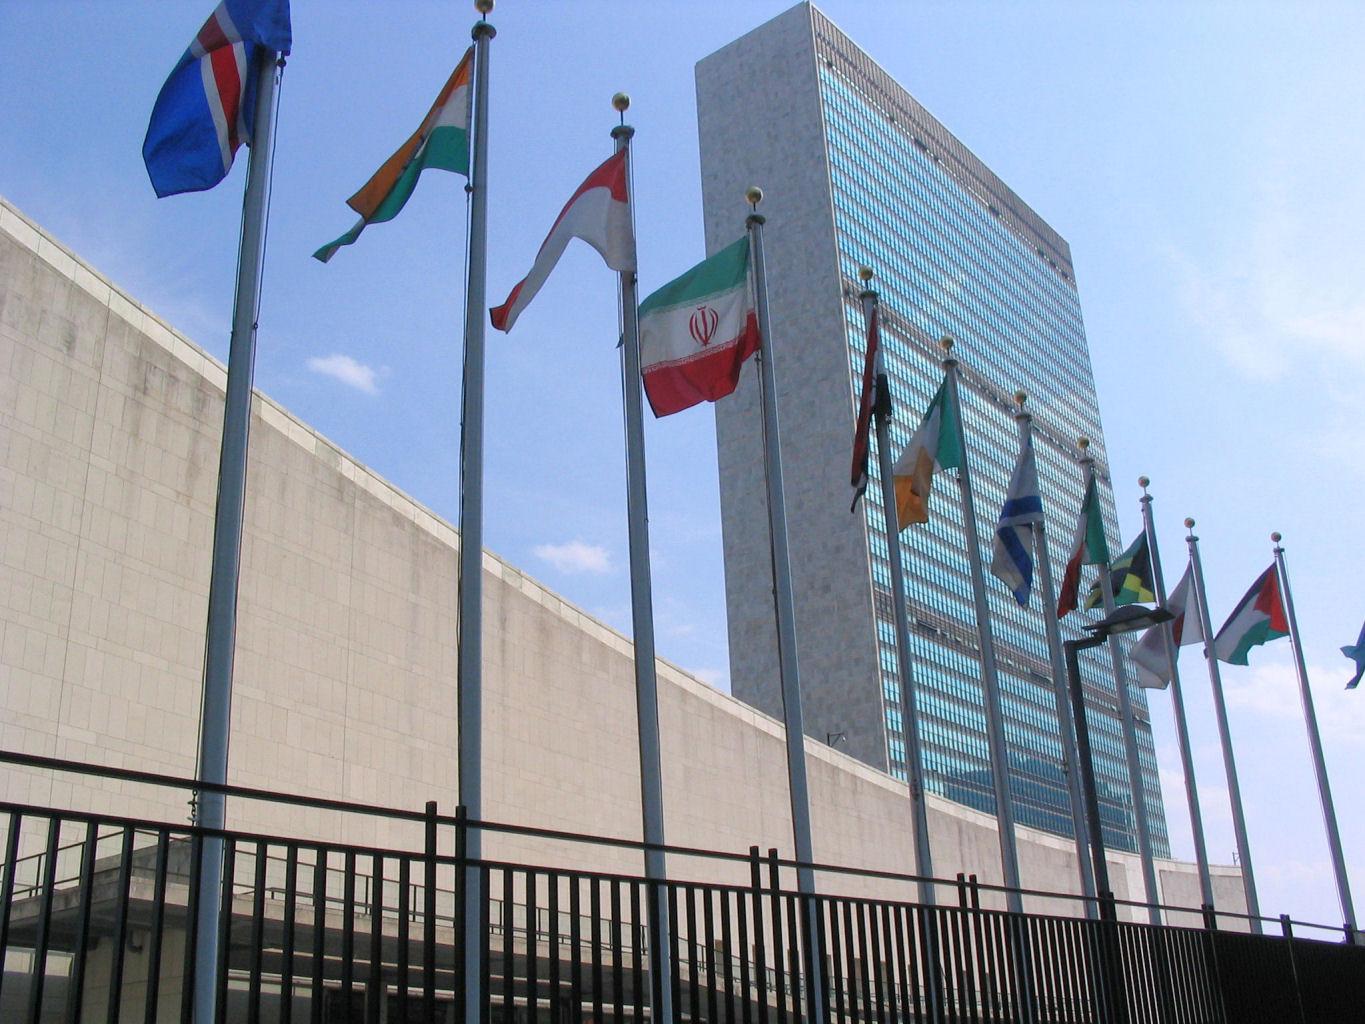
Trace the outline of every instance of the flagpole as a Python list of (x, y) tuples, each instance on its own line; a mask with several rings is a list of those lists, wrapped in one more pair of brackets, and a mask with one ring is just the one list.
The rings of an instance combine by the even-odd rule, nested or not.
[[(1202, 903), (1206, 912), (1212, 912), (1215, 904), (1196, 780), (1182, 690), (1178, 669), (1178, 648), (1174, 640), (1171, 622), (1160, 624), (1170, 673), (1170, 688), (1178, 746), (1180, 753), (1200, 883)], [(1156, 599), (1160, 607), (1166, 607), (1167, 595), (1152, 511), (1152, 498), (1148, 492), (1149, 478), (1143, 475), (1138, 481), (1143, 493), (1140, 502), (1144, 531), (1147, 541)]]
[[(661, 1024), (670, 1024), (673, 1019), (668, 909), (663, 884), (666, 878), (665, 856), (661, 848), (665, 841), (655, 641), (650, 562), (645, 455), (641, 391), (642, 382), (638, 328), (638, 303), (636, 271), (629, 270), (618, 273), (622, 332), (621, 359), (627, 478), (628, 528), (641, 797), (646, 874), (651, 883), (648, 922), (651, 957), (650, 985), (652, 1005)], [(611, 132), (616, 152), (625, 151), (629, 178), (630, 144), (635, 130), (623, 121), (630, 102), (628, 95), (617, 92), (612, 101), (622, 120)]]
[[(497, 30), (481, 17), (470, 32), (474, 42), (474, 84), (470, 175), (467, 186), (470, 198), (469, 255), (466, 283), (462, 401), (461, 409), (460, 524), (457, 643), (458, 767), (458, 801), (470, 821), (482, 822), (482, 617), (483, 489), (486, 282), (489, 48)], [(480, 949), (481, 868), (467, 865), (464, 872), (464, 898), (462, 902), (464, 1021), (477, 1024), (482, 1005)], [(482, 856), (482, 830), (478, 827), (466, 829), (464, 848), (467, 859), (478, 862)], [(475, 7), (485, 17), (493, 8), (492, 0), (477, 0)]]
[[(242, 217), (234, 307), (229, 353), (209, 593), (197, 780), (211, 784), (226, 785), (227, 777), (235, 641), (255, 349), (265, 247), (273, 145), (276, 71), (284, 65), (279, 54), (262, 47), (256, 65), (256, 99)], [(222, 839), (204, 838), (195, 943), (195, 1020), (202, 1024), (216, 1021), (216, 979), (219, 949), (220, 894), (223, 865)], [(219, 792), (196, 792), (195, 824), (218, 831), (225, 827), (225, 796)]]
[(1246, 907), (1253, 933), (1261, 933), (1260, 913), (1240, 791), (1220, 673), (1214, 647), (1214, 634), (1208, 608), (1198, 538), (1192, 531), (1196, 521), (1186, 517), (1184, 524), (1189, 532), (1186, 539), (1192, 564), (1195, 598), (1199, 615), (1229, 794), (1235, 837), (1242, 876)]
[[(1067, 782), (1082, 895), (1092, 898), (1085, 901), (1087, 916), (1098, 916), (1098, 906), (1093, 898), (1097, 895), (1088, 844), (1085, 805), (1080, 782), (1078, 756), (1073, 722), (1075, 714), (1084, 714), (1084, 709), (1077, 710), (1072, 707), (1067, 684), (1067, 676), (1059, 624), (1056, 613), (1057, 603), (1044, 521), (1036, 523), (1035, 544), (1045, 628), (1053, 677), (1053, 693), (1063, 756), (1063, 769)], [(1032, 417), (1024, 408), (1028, 396), (1022, 390), (1015, 393), (1018, 409), (1015, 418), (1019, 426), (1021, 449), (1032, 441)]]
[(996, 656), (985, 587), (984, 574), (969, 469), (969, 462), (958, 390), (958, 362), (952, 355), (953, 339), (945, 336), (939, 343), (946, 354), (942, 362), (951, 395), (952, 407), (958, 411), (956, 418), (957, 440), (962, 456), (958, 479), (980, 641), (983, 690), (1004, 883), (1007, 890), (1007, 906), (1012, 913), (1023, 913), (1012, 797), (1009, 784), (1008, 750), (1004, 731)]
[(1270, 535), (1274, 546), (1274, 557), (1289, 625), (1289, 635), (1294, 656), (1304, 715), (1316, 776), (1347, 940), (1353, 946), (1359, 941), (1353, 905), (1343, 853), (1315, 711), (1310, 689), (1284, 557), (1281, 533), (1275, 532)]
[[(797, 651), (795, 614), (786, 518), (773, 349), (766, 285), (766, 267), (763, 240), (764, 217), (756, 212), (764, 193), (755, 186), (745, 192), (753, 211), (745, 221), (750, 240), (760, 338), (759, 357), (764, 446), (781, 685), (790, 799), (799, 891), (804, 898), (815, 894), (813, 845), (804, 742), (805, 738)], [(809, 956), (806, 967), (808, 1002), (813, 1020), (823, 1023), (828, 1017), (824, 995), (822, 938), (809, 899), (802, 899)]]
[[(1140, 861), (1150, 923), (1156, 925), (1161, 924), (1160, 904), (1152, 853), (1146, 795), (1138, 753), (1135, 722), (1123, 653), (1116, 635), (1110, 634), (1107, 640), (1112, 663), (1121, 719), (1127, 768), (1131, 787)], [(1106, 561), (1099, 565), (1100, 586), (1106, 617), (1115, 611), (1110, 566)], [(1095, 475), (1095, 461), (1088, 451), (1090, 441), (1084, 437), (1077, 440), (1081, 455), (1080, 462), (1084, 470), (1086, 489)]]
[[(882, 500), (888, 547), (898, 666), (902, 726), (915, 842), (915, 872), (922, 878), (918, 883), (919, 902), (929, 907), (935, 904), (932, 857), (927, 812), (927, 793), (924, 783), (924, 767), (916, 693), (913, 680), (907, 604), (904, 582), (903, 554), (897, 521), (890, 434), (892, 404), (883, 357), (879, 349), (876, 355), (874, 408)], [(879, 294), (870, 287), (873, 272), (865, 266), (858, 274), (866, 287), (860, 296), (865, 322), (870, 328), (877, 313)]]

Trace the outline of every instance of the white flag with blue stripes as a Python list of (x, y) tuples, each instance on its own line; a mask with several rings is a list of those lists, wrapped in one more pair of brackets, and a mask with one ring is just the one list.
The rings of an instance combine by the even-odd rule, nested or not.
[(1031, 436), (1023, 444), (998, 521), (990, 571), (1007, 585), (1020, 605), (1027, 606), (1031, 591), (1034, 566), (1034, 526), (1044, 521)]

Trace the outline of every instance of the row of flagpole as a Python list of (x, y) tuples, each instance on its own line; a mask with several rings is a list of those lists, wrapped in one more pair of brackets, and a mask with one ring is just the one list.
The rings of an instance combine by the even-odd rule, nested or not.
[[(731, 393), (746, 356), (758, 351), (774, 587), (794, 849), (802, 865), (815, 860), (804, 752), (798, 651), (782, 477), (775, 364), (766, 290), (760, 191), (752, 189), (745, 237), (640, 303), (637, 296), (630, 148), (633, 131), (623, 119), (611, 132), (616, 154), (584, 180), (556, 221), (529, 274), (490, 315), (494, 326), (507, 332), (543, 284), (569, 240), (577, 236), (597, 249), (618, 279), (642, 818), (647, 876), (656, 883), (666, 879), (664, 816), (647, 520), (641, 387), (658, 416)], [(226, 0), (215, 11), (159, 96), (143, 152), (158, 195), (211, 187), (226, 175), (239, 142), (251, 141), (230, 352), (210, 591), (197, 779), (226, 783), (234, 642), (254, 350), (267, 217), (276, 77), (291, 44), (285, 0)], [(349, 202), (362, 221), (316, 256), (325, 262), (366, 225), (393, 218), (423, 169), (434, 167), (466, 174), (469, 221), (461, 417), (458, 660), (458, 797), (471, 821), (481, 818), (482, 573), (484, 369), (489, 61), (493, 27), (480, 19), (470, 48), (417, 132)], [(943, 386), (911, 443), (894, 463), (890, 451), (890, 393), (873, 345), (878, 329), (877, 295), (863, 294), (874, 396), (866, 396), (859, 426), (865, 487), (870, 412), (875, 414), (888, 540), (893, 551), (893, 599), (917, 868), (927, 876), (933, 866), (899, 527), (926, 520), (931, 479), (937, 469), (956, 469), (980, 644), (982, 679), (1003, 873), (1011, 911), (1022, 909), (1008, 754), (989, 610), (958, 392), (959, 366), (946, 343)], [(1063, 679), (1060, 633), (1032, 451), (1031, 422), (1019, 401), (1021, 457), (997, 534), (993, 569), (1027, 605), (1036, 551), (1083, 894), (1098, 895), (1084, 855), (1072, 719), (1086, 710), (1071, 706)], [(1353, 930), (1354, 917), (1279, 545), (1274, 566), (1283, 594), (1346, 925)], [(1195, 538), (1190, 534), (1191, 562), (1230, 785), (1249, 910), (1255, 911), (1255, 892)], [(1061, 597), (1073, 607), (1080, 563), (1100, 564), (1102, 603), (1112, 612), (1115, 597), (1101, 523), (1096, 541), (1093, 464), (1083, 459), (1088, 494)], [(1148, 902), (1158, 902), (1124, 661), (1116, 645), (1112, 656)], [(232, 116), (217, 121), (213, 151), (195, 152), (165, 121), (185, 115), (174, 100), (187, 89), (200, 89)], [(1213, 901), (1174, 660), (1179, 640), (1165, 626), (1162, 641), (1169, 666), (1204, 899)], [(231, 94), (200, 67), (218, 48), (243, 47), (250, 70)], [(212, 978), (220, 932), (214, 901), (204, 901), (195, 937), (199, 979)], [(465, 921), (467, 1014), (479, 1008), (477, 915)], [(670, 946), (662, 886), (652, 887), (649, 942), (665, 958)], [(222, 829), (225, 803), (219, 794), (199, 793), (196, 823)], [(650, 993), (659, 1020), (673, 1019), (663, 965)], [(214, 1020), (214, 992), (206, 983), (197, 996), (197, 1020)], [(221, 868), (221, 845), (207, 842), (206, 885)], [(1144, 525), (1159, 582), (1149, 496), (1143, 495)], [(814, 874), (806, 866), (797, 871), (800, 892), (814, 893)], [(478, 829), (470, 829), (466, 849), (472, 859), (481, 855)], [(809, 949), (818, 956), (820, 933), (807, 915)], [(818, 972), (810, 972), (812, 1005), (821, 1006)], [(1031, 494), (1014, 494), (1014, 483), (1031, 477)], [(466, 891), (478, 896), (478, 872), (469, 872)], [(623, 116), (629, 100), (619, 94), (613, 103)], [(477, 0), (481, 15), (492, 10), (492, 0)], [(230, 19), (246, 7), (260, 17)], [(925, 884), (920, 898), (932, 903), (932, 885)]]
[[(1099, 509), (1094, 463), (1086, 438), (1078, 440), (1085, 496), (1061, 600), (1054, 593), (1032, 443), (1032, 416), (1024, 411), (1025, 394), (1017, 393), (1020, 454), (1000, 516), (992, 569), (1027, 606), (1036, 558), (1075, 837), (1080, 887), (1084, 895), (1112, 898), (1112, 893), (1098, 893), (1085, 838), (1087, 811), (1077, 781), (1082, 753), (1077, 751), (1075, 719), (1086, 711), (1068, 698), (1061, 655), (1060, 618), (1076, 607), (1080, 565), (1097, 564), (1100, 573), (1091, 596), (1112, 616), (1121, 591), (1127, 603), (1139, 597), (1176, 612), (1175, 623), (1154, 625), (1138, 644), (1160, 649), (1166, 671), (1140, 685), (1169, 688), (1192, 828), (1202, 903), (1209, 913), (1216, 908), (1177, 661), (1183, 615), (1185, 580), (1168, 603), (1156, 540), (1147, 477), (1141, 478), (1143, 530), (1139, 540), (1112, 567)], [(926, 874), (933, 862), (923, 798), (925, 771), (913, 691), (906, 598), (904, 556), (898, 533), (910, 523), (925, 521), (932, 469), (957, 469), (978, 619), (983, 691), (989, 735), (996, 735), (1001, 715), (995, 660), (975, 530), (954, 358), (944, 359), (945, 379), (914, 437), (893, 464), (887, 427), (892, 414), (881, 349), (881, 319), (870, 268), (862, 268), (862, 303), (867, 339), (862, 403), (855, 436), (853, 482), (859, 496), (867, 485), (868, 428), (875, 417), (883, 506), (885, 511), (908, 776), (918, 863)], [(1187, 538), (1195, 605), (1201, 622), (1184, 636), (1206, 638), (1206, 657), (1224, 761), (1247, 913), (1253, 930), (1260, 932), (1260, 911), (1218, 660), (1246, 661), (1221, 650), (1237, 635), (1238, 611), (1215, 637), (1209, 616), (1197, 539), (1191, 532)], [(1275, 590), (1258, 602), (1272, 602), (1285, 623), (1249, 645), (1287, 634), (1291, 642), (1346, 935), (1355, 938), (1356, 924), (1336, 820), (1278, 535), (1274, 534), (1276, 561), (1243, 601), (1245, 607), (1273, 570)], [(1159, 898), (1129, 684), (1128, 660), (1113, 633), (1108, 633), (1149, 921), (1160, 924)], [(1012, 819), (1008, 781), (998, 767), (1005, 762), (992, 743), (991, 755), (1004, 878), (1018, 877), (1012, 844), (1003, 839)], [(1134, 559), (1148, 558), (1150, 575), (1129, 595)], [(1117, 581), (1112, 572), (1122, 564), (1126, 579)]]

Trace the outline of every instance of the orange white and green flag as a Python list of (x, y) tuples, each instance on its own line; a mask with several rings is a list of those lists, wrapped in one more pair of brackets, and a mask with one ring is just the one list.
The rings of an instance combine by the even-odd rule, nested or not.
[(469, 129), (473, 50), (471, 46), (450, 76), (420, 126), (397, 151), (392, 154), (361, 189), (346, 202), (361, 219), (346, 233), (316, 251), (313, 256), (325, 264), (341, 246), (352, 244), (368, 224), (392, 220), (401, 210), (412, 193), (423, 170), (431, 167), (469, 176)]
[(928, 505), (934, 473), (938, 470), (957, 468), (963, 464), (959, 412), (950, 381), (946, 378), (935, 395), (910, 443), (903, 451), (893, 467), (893, 477), (898, 526), (903, 529), (912, 523), (928, 522)]

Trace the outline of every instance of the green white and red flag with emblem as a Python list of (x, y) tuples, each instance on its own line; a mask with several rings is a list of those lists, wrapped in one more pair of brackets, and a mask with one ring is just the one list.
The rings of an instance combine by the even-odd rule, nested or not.
[(760, 340), (755, 307), (749, 284), (749, 238), (745, 236), (651, 294), (639, 306), (639, 329), (641, 368), (645, 391), (657, 418), (730, 395), (737, 386), (744, 361), (759, 348)]

